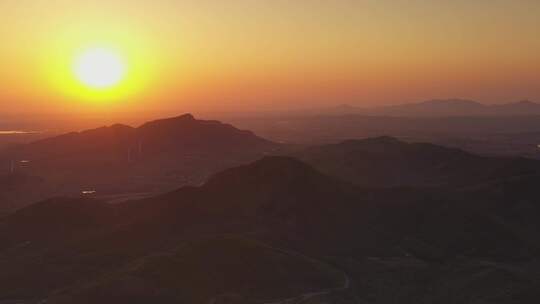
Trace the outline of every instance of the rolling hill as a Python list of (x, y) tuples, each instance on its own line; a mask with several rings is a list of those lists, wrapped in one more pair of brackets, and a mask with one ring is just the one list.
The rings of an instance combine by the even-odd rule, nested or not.
[(300, 159), (310, 164), (323, 172), (360, 185), (380, 187), (412, 186), (435, 187), (469, 187), (473, 185), (507, 177), (540, 174), (540, 162), (518, 157), (492, 157), (480, 156), (457, 149), (444, 147), (426, 143), (409, 143), (390, 137), (377, 137), (360, 140), (348, 140), (340, 143), (310, 147), (296, 155)]
[[(511, 298), (520, 299), (521, 303), (533, 303), (535, 286), (540, 286), (533, 274), (540, 247), (538, 240), (540, 207), (534, 197), (538, 197), (537, 176), (518, 174), (460, 189), (376, 188), (360, 187), (324, 174), (305, 163), (290, 157), (266, 157), (258, 161), (214, 174), (203, 186), (182, 188), (159, 196), (111, 205), (98, 200), (80, 199), (52, 199), (22, 209), (0, 220), (0, 265), (4, 271), (0, 275), (0, 294), (7, 300), (47, 300), (52, 303), (272, 303), (287, 299), (342, 302), (356, 298), (369, 303), (371, 296), (382, 299), (380, 303), (392, 303), (375, 283), (398, 284), (402, 293), (395, 296), (407, 303), (451, 303), (460, 299), (479, 298), (507, 302)], [(513, 285), (506, 294), (494, 292), (511, 281)], [(443, 296), (452, 289), (453, 296)]]

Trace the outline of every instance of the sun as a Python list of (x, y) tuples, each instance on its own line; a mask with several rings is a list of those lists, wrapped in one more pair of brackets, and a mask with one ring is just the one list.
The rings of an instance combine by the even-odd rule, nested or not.
[(121, 56), (111, 50), (103, 48), (93, 48), (83, 52), (78, 56), (77, 56), (73, 65), (74, 74), (81, 83), (90, 88), (95, 89), (105, 89), (110, 88), (120, 83), (124, 79), (126, 72), (126, 67)]

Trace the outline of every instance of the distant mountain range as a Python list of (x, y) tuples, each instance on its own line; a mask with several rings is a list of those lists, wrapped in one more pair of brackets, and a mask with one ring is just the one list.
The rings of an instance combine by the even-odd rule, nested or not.
[(335, 143), (351, 139), (391, 136), (412, 142), (427, 142), (461, 149), (483, 155), (492, 155), (523, 156), (531, 158), (540, 158), (540, 112), (536, 103), (526, 102), (495, 106), (486, 106), (474, 102), (449, 100), (451, 101), (437, 101), (391, 107), (363, 108), (344, 105), (339, 107), (319, 109), (302, 113), (291, 113), (287, 115), (252, 118), (242, 118), (230, 119), (235, 125), (252, 130), (261, 136), (277, 142), (312, 145)]
[(471, 100), (453, 99), (441, 99), (439, 100), (431, 100), (417, 103), (403, 104), (391, 106), (364, 108), (347, 105), (343, 105), (327, 110), (329, 114), (358, 114), (384, 116), (406, 116), (417, 117), (444, 116), (501, 116), (540, 115), (540, 103), (525, 100), (512, 103), (488, 105)]
[[(9, 174), (9, 169), (20, 175), (39, 177), (47, 183), (49, 195), (72, 195), (86, 191), (95, 192), (99, 195), (112, 195), (136, 193), (158, 193), (171, 190), (183, 184), (199, 184), (212, 174), (222, 169), (256, 159), (277, 149), (278, 145), (255, 135), (251, 132), (237, 129), (230, 125), (216, 121), (195, 119), (190, 113), (176, 117), (153, 121), (136, 128), (120, 124), (79, 132), (74, 132), (21, 145), (0, 152), (1, 175)], [(20, 204), (31, 202), (23, 195), (19, 195)], [(18, 205), (14, 201), (11, 205)]]
[(359, 140), (349, 140), (336, 144), (325, 145), (310, 147), (295, 155), (321, 171), (359, 185), (375, 187), (398, 187), (405, 186), (428, 187), (464, 187), (499, 179), (509, 176), (523, 176), (540, 172), (540, 161), (516, 157), (487, 157), (475, 155), (458, 149), (444, 147), (427, 143), (409, 143), (390, 137), (378, 137)]

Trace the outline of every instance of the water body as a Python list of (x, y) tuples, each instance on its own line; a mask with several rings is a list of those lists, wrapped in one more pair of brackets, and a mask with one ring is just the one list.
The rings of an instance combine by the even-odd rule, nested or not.
[(0, 130), (0, 135), (14, 135), (31, 134), (39, 134), (43, 132), (37, 131), (31, 131), (13, 130)]

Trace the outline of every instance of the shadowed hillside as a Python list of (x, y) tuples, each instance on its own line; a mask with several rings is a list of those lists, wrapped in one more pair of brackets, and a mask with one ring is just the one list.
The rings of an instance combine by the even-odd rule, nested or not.
[[(186, 187), (160, 196), (112, 205), (88, 199), (55, 199), (32, 205), (4, 218), (0, 223), (1, 262), (0, 293), (7, 299), (48, 299), (53, 303), (210, 303), (268, 303), (283, 300), (331, 300), (340, 304), (355, 298), (382, 303), (393, 303), (375, 284), (400, 285), (395, 296), (407, 303), (445, 303), (477, 297), (505, 302), (511, 296), (531, 304), (533, 286), (540, 284), (529, 272), (539, 253), (540, 244), (537, 239), (539, 207), (536, 177), (518, 175), (460, 190), (423, 190), (411, 188), (361, 188), (326, 175), (295, 159), (286, 157), (266, 157), (254, 163), (226, 170), (211, 177), (207, 183), (199, 187)], [(484, 291), (497, 289), (511, 281), (515, 285), (504, 294), (489, 294)], [(445, 295), (451, 289), (454, 296)], [(407, 275), (415, 278), (404, 281)], [(35, 269), (31, 274), (24, 269)]]
[(540, 162), (523, 158), (501, 157), (485, 157), (472, 154), (461, 150), (424, 143), (407, 143), (391, 137), (379, 137), (362, 140), (350, 140), (335, 144), (312, 147), (298, 154), (298, 157), (326, 173), (360, 185), (381, 187), (404, 186), (455, 187), (469, 187), (473, 185), (513, 176), (539, 175), (540, 171)]

